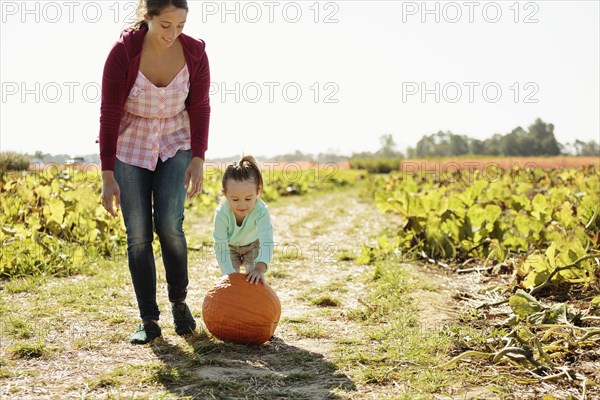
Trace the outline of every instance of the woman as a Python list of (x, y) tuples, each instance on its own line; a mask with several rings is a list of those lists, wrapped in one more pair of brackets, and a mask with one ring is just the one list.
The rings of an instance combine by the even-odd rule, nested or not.
[(126, 226), (128, 261), (142, 322), (129, 340), (132, 344), (144, 344), (160, 336), (159, 311), (156, 301), (156, 270), (152, 246), (154, 230), (159, 238), (176, 333), (182, 335), (192, 332), (197, 326), (189, 308), (185, 303), (188, 283), (186, 239), (182, 228), (185, 197), (191, 199), (201, 191), (203, 180), (203, 164), (207, 147), (210, 110), (209, 97), (210, 75), (204, 42), (190, 37), (182, 33), (188, 12), (187, 0), (141, 0), (138, 9), (138, 23), (124, 32), (109, 53), (103, 72), (99, 144), (102, 172), (102, 205), (115, 217), (120, 206)]

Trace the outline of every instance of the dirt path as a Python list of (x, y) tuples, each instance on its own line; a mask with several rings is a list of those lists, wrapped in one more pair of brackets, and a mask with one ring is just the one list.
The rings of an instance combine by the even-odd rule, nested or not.
[[(101, 265), (95, 275), (50, 280), (40, 285), (27, 281), (2, 288), (0, 302), (2, 319), (0, 349), (0, 398), (116, 398), (279, 399), (380, 398), (389, 388), (356, 384), (334, 361), (336, 344), (363, 328), (345, 316), (357, 307), (370, 267), (359, 266), (354, 261), (363, 243), (375, 244), (379, 232), (395, 223), (389, 217), (378, 212), (372, 202), (360, 200), (357, 187), (318, 195), (284, 199), (271, 205), (276, 243), (275, 260), (267, 276), (282, 302), (282, 318), (274, 339), (263, 346), (239, 346), (212, 340), (202, 333), (187, 339), (179, 338), (172, 329), (163, 272), (159, 273), (159, 303), (164, 336), (149, 346), (132, 346), (125, 343), (138, 317), (125, 259), (113, 260)], [(190, 251), (190, 288), (188, 301), (194, 313), (199, 316), (203, 295), (218, 276), (210, 244), (211, 215), (187, 217), (189, 246), (199, 251)], [(448, 294), (443, 288), (444, 277), (437, 277), (441, 293), (429, 292), (415, 293), (425, 323), (433, 326), (452, 318), (452, 312), (442, 307)], [(156, 269), (163, 271), (159, 261)]]
[[(382, 214), (375, 209), (372, 202), (360, 199), (357, 188), (306, 197), (292, 197), (270, 205), (276, 241), (274, 263), (268, 275), (268, 281), (278, 294), (282, 304), (282, 318), (273, 341), (267, 344), (269, 351), (254, 353), (244, 363), (239, 360), (249, 356), (246, 351), (240, 353), (230, 352), (221, 355), (230, 364), (226, 367), (205, 368), (200, 374), (206, 377), (227, 376), (229, 372), (234, 377), (242, 375), (261, 377), (264, 373), (285, 376), (298, 375), (298, 382), (287, 381), (283, 393), (272, 398), (301, 398), (314, 399), (337, 398), (355, 398), (359, 395), (375, 394), (376, 388), (358, 387), (333, 363), (336, 342), (364, 328), (349, 320), (345, 315), (357, 307), (357, 302), (364, 290), (364, 279), (370, 267), (357, 265), (353, 259), (360, 254), (360, 248), (363, 243), (375, 244), (378, 234), (392, 222), (390, 217)], [(267, 393), (263, 392), (258, 398), (270, 398)], [(208, 232), (199, 232), (199, 237), (206, 237)], [(270, 363), (271, 357), (278, 359), (278, 363)]]

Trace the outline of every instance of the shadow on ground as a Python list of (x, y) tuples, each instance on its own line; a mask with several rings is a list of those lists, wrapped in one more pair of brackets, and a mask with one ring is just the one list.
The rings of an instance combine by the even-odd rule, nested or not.
[(340, 372), (335, 364), (324, 359), (323, 355), (290, 345), (278, 337), (274, 337), (268, 342), (259, 346), (247, 346), (221, 342), (209, 337), (205, 332), (186, 337), (186, 340), (193, 350), (185, 349), (162, 338), (157, 339), (151, 346), (154, 353), (163, 362), (163, 367), (157, 371), (155, 379), (178, 398), (203, 399), (259, 399), (263, 400), (282, 399), (342, 399), (337, 393), (352, 392), (356, 390), (354, 383), (344, 374)]

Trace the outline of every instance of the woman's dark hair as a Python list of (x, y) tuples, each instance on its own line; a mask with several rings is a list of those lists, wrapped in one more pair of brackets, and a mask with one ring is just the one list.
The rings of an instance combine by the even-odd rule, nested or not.
[(140, 0), (138, 6), (136, 14), (136, 21), (128, 29), (139, 29), (143, 27), (147, 27), (147, 23), (144, 18), (145, 14), (147, 14), (151, 17), (158, 16), (165, 9), (171, 6), (189, 11), (187, 0)]
[(232, 179), (241, 182), (251, 180), (255, 182), (257, 186), (257, 190), (263, 188), (263, 180), (261, 171), (255, 158), (251, 154), (243, 157), (239, 162), (235, 162), (227, 166), (222, 178), (222, 187), (224, 193), (228, 179)]

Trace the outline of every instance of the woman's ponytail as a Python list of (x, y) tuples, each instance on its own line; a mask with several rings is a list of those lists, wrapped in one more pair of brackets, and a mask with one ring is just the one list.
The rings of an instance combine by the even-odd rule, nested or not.
[(147, 28), (148, 24), (145, 18), (146, 14), (151, 17), (160, 15), (163, 10), (171, 6), (189, 11), (187, 0), (139, 0), (138, 7), (135, 16), (136, 20), (125, 30), (134, 30), (143, 28)]

